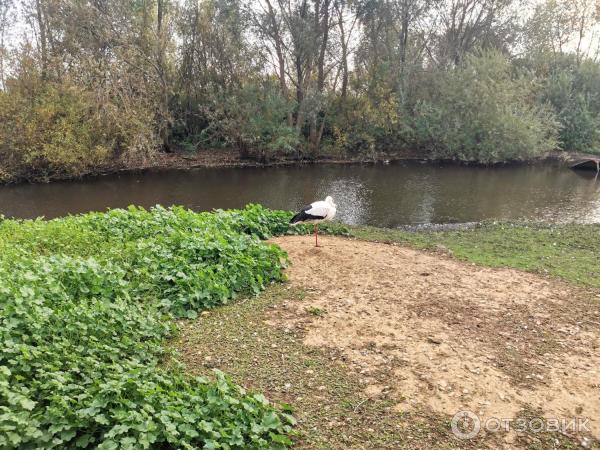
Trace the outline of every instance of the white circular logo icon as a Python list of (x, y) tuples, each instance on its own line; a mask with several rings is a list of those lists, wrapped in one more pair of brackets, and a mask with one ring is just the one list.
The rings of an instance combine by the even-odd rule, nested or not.
[(451, 423), (451, 428), (453, 433), (457, 438), (465, 440), (474, 438), (480, 432), (481, 424), (479, 417), (474, 413), (468, 410), (464, 410), (456, 413), (453, 417)]

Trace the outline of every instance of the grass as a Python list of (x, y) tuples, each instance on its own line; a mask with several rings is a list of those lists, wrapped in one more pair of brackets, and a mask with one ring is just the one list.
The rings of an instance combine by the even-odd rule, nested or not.
[(507, 267), (557, 277), (572, 283), (589, 287), (600, 287), (600, 259), (598, 255), (600, 240), (600, 226), (575, 224), (565, 225), (555, 225), (496, 223), (484, 223), (472, 229), (457, 231), (433, 232), (411, 232), (371, 227), (353, 227), (350, 231), (352, 236), (363, 240), (397, 243), (417, 248), (446, 252), (459, 259), (490, 267)]
[[(183, 323), (179, 337), (172, 344), (181, 350), (185, 366), (195, 374), (206, 374), (216, 367), (231, 375), (233, 381), (263, 392), (272, 400), (290, 405), (298, 422), (295, 448), (333, 449), (374, 448), (430, 448), (440, 449), (463, 448), (496, 448), (504, 445), (502, 433), (494, 433), (468, 441), (457, 440), (450, 431), (450, 418), (420, 407), (408, 412), (399, 412), (393, 407), (398, 401), (384, 395), (376, 398), (365, 397), (360, 375), (350, 371), (341, 355), (331, 350), (303, 345), (304, 329), (282, 329), (267, 323), (271, 314), (284, 314), (289, 304), (305, 300), (306, 292), (283, 285), (273, 285), (260, 296), (215, 309), (195, 322)], [(470, 230), (439, 232), (411, 232), (370, 227), (350, 227), (349, 234), (352, 238), (397, 244), (443, 253), (468, 262), (491, 267), (508, 267), (542, 274), (595, 290), (600, 284), (600, 261), (595, 250), (600, 238), (600, 227), (587, 225), (548, 226), (523, 224), (487, 223)], [(554, 448), (580, 448), (580, 439), (555, 432), (523, 433), (513, 438), (515, 447), (531, 449)], [(327, 311), (309, 304), (303, 309), (308, 320), (319, 320)], [(537, 411), (523, 410), (520, 415), (529, 419), (539, 416)]]
[[(180, 350), (185, 364), (195, 375), (209, 374), (215, 368), (225, 371), (236, 382), (262, 392), (273, 401), (292, 405), (294, 416), (298, 421), (295, 448), (327, 449), (376, 448), (476, 448), (477, 440), (465, 444), (453, 437), (446, 417), (423, 410), (409, 413), (396, 411), (393, 406), (397, 403), (390, 398), (382, 397), (370, 399), (365, 396), (360, 377), (349, 372), (342, 356), (335, 352), (302, 345), (303, 333), (301, 329), (284, 329), (264, 324), (272, 312), (286, 309), (291, 302), (303, 301), (305, 292), (283, 285), (273, 285), (261, 295), (213, 310), (194, 322), (182, 322), (180, 336), (171, 343)], [(305, 314), (315, 317), (310, 307)]]
[(325, 314), (326, 314), (326, 310), (316, 307), (307, 307), (306, 310), (306, 312), (312, 315), (317, 316), (321, 316)]
[[(291, 303), (305, 300), (305, 291), (278, 284), (272, 286), (259, 296), (245, 299), (237, 303), (220, 307), (192, 322), (180, 322), (180, 335), (170, 343), (179, 351), (186, 369), (195, 375), (208, 375), (216, 368), (229, 374), (234, 382), (264, 393), (268, 398), (290, 410), (298, 421), (294, 440), (294, 448), (303, 449), (436, 449), (440, 450), (459, 449), (500, 448), (503, 444), (504, 432), (489, 433), (470, 440), (459, 440), (451, 433), (450, 418), (418, 405), (410, 411), (398, 411), (395, 406), (399, 400), (387, 395), (371, 398), (366, 396), (360, 375), (349, 370), (342, 355), (333, 350), (303, 345), (304, 330), (300, 328), (288, 329), (268, 324), (271, 314), (283, 314)], [(521, 433), (513, 438), (514, 447), (534, 450), (552, 448), (572, 449), (581, 448), (578, 438), (555, 432)], [(537, 412), (525, 410), (518, 415), (530, 419), (541, 417)], [(314, 315), (307, 309), (305, 313), (315, 319)], [(387, 379), (383, 372), (380, 376), (382, 382)]]

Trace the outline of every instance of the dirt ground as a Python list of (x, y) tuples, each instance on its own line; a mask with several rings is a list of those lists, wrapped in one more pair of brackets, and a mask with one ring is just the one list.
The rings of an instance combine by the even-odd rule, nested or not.
[[(290, 286), (303, 289), (307, 294), (303, 299), (269, 311), (267, 322), (274, 327), (302, 332), (304, 345), (337, 351), (358, 378), (364, 393), (369, 398), (384, 396), (394, 399), (393, 409), (399, 412), (425, 407), (450, 418), (460, 410), (470, 410), (482, 418), (513, 419), (524, 411), (534, 411), (546, 418), (587, 418), (592, 437), (600, 438), (600, 301), (592, 294), (558, 281), (509, 269), (492, 269), (461, 262), (446, 256), (413, 250), (397, 246), (331, 237), (321, 237), (322, 248), (314, 248), (308, 235), (273, 239), (289, 254), (292, 263), (288, 273)], [(504, 441), (509, 447), (515, 437), (513, 432), (505, 434)]]

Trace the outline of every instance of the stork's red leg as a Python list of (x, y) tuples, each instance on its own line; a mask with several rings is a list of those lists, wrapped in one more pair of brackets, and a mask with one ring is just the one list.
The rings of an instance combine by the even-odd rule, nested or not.
[(315, 247), (319, 247), (318, 240), (318, 224), (316, 224), (314, 225), (315, 237)]

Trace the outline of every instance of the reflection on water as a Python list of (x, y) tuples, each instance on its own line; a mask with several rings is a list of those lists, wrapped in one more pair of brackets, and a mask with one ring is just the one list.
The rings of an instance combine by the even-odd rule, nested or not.
[(28, 218), (40, 216), (50, 217), (135, 204), (144, 206), (181, 204), (196, 210), (240, 207), (248, 203), (261, 203), (270, 208), (296, 209), (309, 202), (332, 194), (338, 206), (338, 216), (341, 221), (352, 224), (368, 224), (391, 227), (403, 224), (464, 222), (491, 219), (526, 219), (555, 222), (600, 222), (600, 180), (595, 179), (593, 172), (574, 172), (565, 168), (548, 165), (490, 168), (475, 168), (414, 163), (399, 163), (388, 165), (327, 165), (280, 168), (203, 169), (115, 175), (81, 181), (0, 187), (0, 214)]
[(344, 222), (350, 224), (362, 224), (367, 223), (370, 215), (370, 206), (368, 200), (370, 194), (369, 189), (358, 179), (353, 178), (333, 180), (330, 184), (321, 185), (320, 192), (326, 192), (334, 198), (337, 203), (340, 216), (343, 214)]

